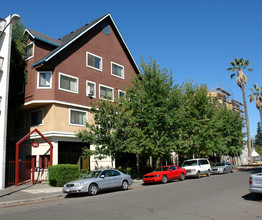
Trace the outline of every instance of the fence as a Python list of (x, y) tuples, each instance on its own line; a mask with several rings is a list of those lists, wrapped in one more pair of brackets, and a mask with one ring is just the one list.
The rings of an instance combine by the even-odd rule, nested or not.
[[(38, 182), (47, 181), (48, 179), (48, 168), (49, 164), (44, 161), (35, 161), (34, 158), (31, 160), (27, 160), (23, 161), (19, 160), (19, 184), (26, 183), (28, 182), (34, 184)], [(14, 160), (8, 162), (8, 177), (7, 186), (10, 186), (15, 184), (15, 175), (16, 161)]]

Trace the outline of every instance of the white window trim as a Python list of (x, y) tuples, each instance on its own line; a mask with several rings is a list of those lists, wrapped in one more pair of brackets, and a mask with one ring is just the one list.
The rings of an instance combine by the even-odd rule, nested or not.
[[(59, 72), (59, 83), (58, 81), (59, 85), (59, 90), (60, 90), (72, 93), (78, 94), (78, 87), (79, 89), (78, 81), (78, 77), (75, 77), (71, 75), (66, 74)], [(76, 79), (77, 80), (77, 84), (76, 87), (77, 85), (76, 91), (77, 92), (69, 90), (61, 88), (60, 85), (61, 85), (60, 80), (61, 82), (61, 75), (67, 76), (67, 77)]]
[[(103, 70), (103, 61), (102, 57), (99, 56), (94, 54), (87, 51), (86, 54), (86, 66), (88, 67), (102, 72)], [(101, 59), (101, 69), (93, 67), (93, 66), (88, 65), (88, 54), (92, 55), (93, 56), (97, 57)]]
[[(53, 76), (52, 71), (39, 71), (37, 77), (37, 89), (52, 89), (52, 74)], [(40, 87), (39, 84), (40, 77), (40, 73), (50, 73), (51, 77), (50, 75), (50, 86), (48, 87)]]
[[(30, 127), (34, 127), (41, 126), (44, 124), (44, 109), (43, 108), (35, 110), (30, 113)], [(37, 111), (42, 111), (42, 123), (37, 125), (33, 125), (31, 124), (32, 120), (32, 113), (35, 112), (39, 112)]]
[(118, 98), (120, 98), (120, 92), (121, 92), (125, 93), (126, 96), (126, 92), (127, 91), (119, 90), (118, 91)]
[[(121, 65), (117, 63), (111, 61), (111, 75), (119, 78), (124, 79), (125, 77), (125, 73), (124, 66)], [(123, 76), (119, 76), (112, 73), (113, 68), (112, 67), (113, 63), (114, 64), (123, 68)]]
[[(102, 85), (104, 84), (99, 84), (99, 99), (101, 99), (110, 101), (114, 102), (114, 88), (108, 86)], [(112, 100), (108, 100), (108, 99), (101, 98), (101, 92), (100, 94), (101, 88), (102, 87), (103, 87), (107, 88), (112, 89)]]
[[(86, 96), (94, 98), (96, 98), (96, 83), (91, 81), (86, 80)], [(88, 83), (90, 83), (94, 84), (94, 95), (93, 96), (89, 96), (88, 91)]]
[(87, 111), (79, 110), (80, 109), (69, 108), (69, 125), (83, 127), (85, 127), (85, 124), (84, 125), (77, 124), (71, 123), (71, 111), (73, 110), (74, 111), (81, 112), (86, 114), (86, 121), (84, 123), (86, 123), (88, 120), (88, 116)]
[(28, 46), (32, 44), (33, 44), (32, 52), (32, 56), (31, 56), (27, 58), (26, 57), (26, 61), (34, 57), (34, 49), (35, 45), (33, 41), (26, 45), (27, 46)]

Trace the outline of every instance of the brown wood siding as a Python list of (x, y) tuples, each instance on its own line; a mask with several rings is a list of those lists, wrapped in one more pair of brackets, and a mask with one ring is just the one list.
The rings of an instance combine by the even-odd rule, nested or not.
[[(106, 35), (102, 30), (101, 23), (86, 34), (81, 37), (57, 55), (47, 63), (47, 65), (39, 67), (38, 70), (44, 70), (48, 69), (53, 70), (52, 85), (52, 89), (37, 89), (37, 71), (34, 69), (30, 69), (29, 73), (30, 75), (27, 87), (32, 89), (28, 89), (26, 96), (33, 95), (25, 101), (53, 100), (80, 105), (90, 106), (90, 98), (86, 96), (86, 80), (88, 80), (96, 83), (96, 97), (99, 98), (99, 84), (100, 84), (114, 88), (114, 95), (118, 96), (118, 90), (125, 90), (124, 85), (131, 85), (130, 79), (132, 74), (136, 72), (131, 63), (118, 38), (111, 27), (111, 35)], [(73, 76), (78, 78), (78, 94), (68, 92), (59, 90), (59, 72)], [(86, 66), (86, 55), (87, 51), (100, 57), (102, 57), (103, 67), (102, 72)], [(111, 75), (111, 61), (124, 66), (125, 79), (122, 79)], [(43, 48), (42, 44), (40, 48), (35, 48), (38, 54), (44, 54)], [(93, 102), (97, 102), (94, 98)]]

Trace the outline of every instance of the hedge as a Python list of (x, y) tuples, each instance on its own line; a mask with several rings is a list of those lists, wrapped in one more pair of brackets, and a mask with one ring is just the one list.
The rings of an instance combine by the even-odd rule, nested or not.
[(54, 165), (49, 167), (48, 169), (49, 183), (52, 186), (61, 187), (65, 184), (71, 181), (78, 179), (80, 174), (79, 168), (77, 165), (73, 164), (57, 164), (59, 165)]

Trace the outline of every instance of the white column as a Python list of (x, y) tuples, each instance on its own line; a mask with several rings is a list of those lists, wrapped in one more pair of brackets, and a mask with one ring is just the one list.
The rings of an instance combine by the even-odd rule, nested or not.
[(0, 56), (1, 60), (0, 64), (0, 112), (1, 110), (0, 117), (0, 189), (5, 188), (5, 182), (6, 160), (6, 145), (7, 127), (7, 123), (8, 101), (8, 94), (9, 84), (10, 66), (11, 47), (12, 27), (11, 23), (16, 20), (20, 20), (18, 15), (10, 15), (4, 20), (0, 20)]

